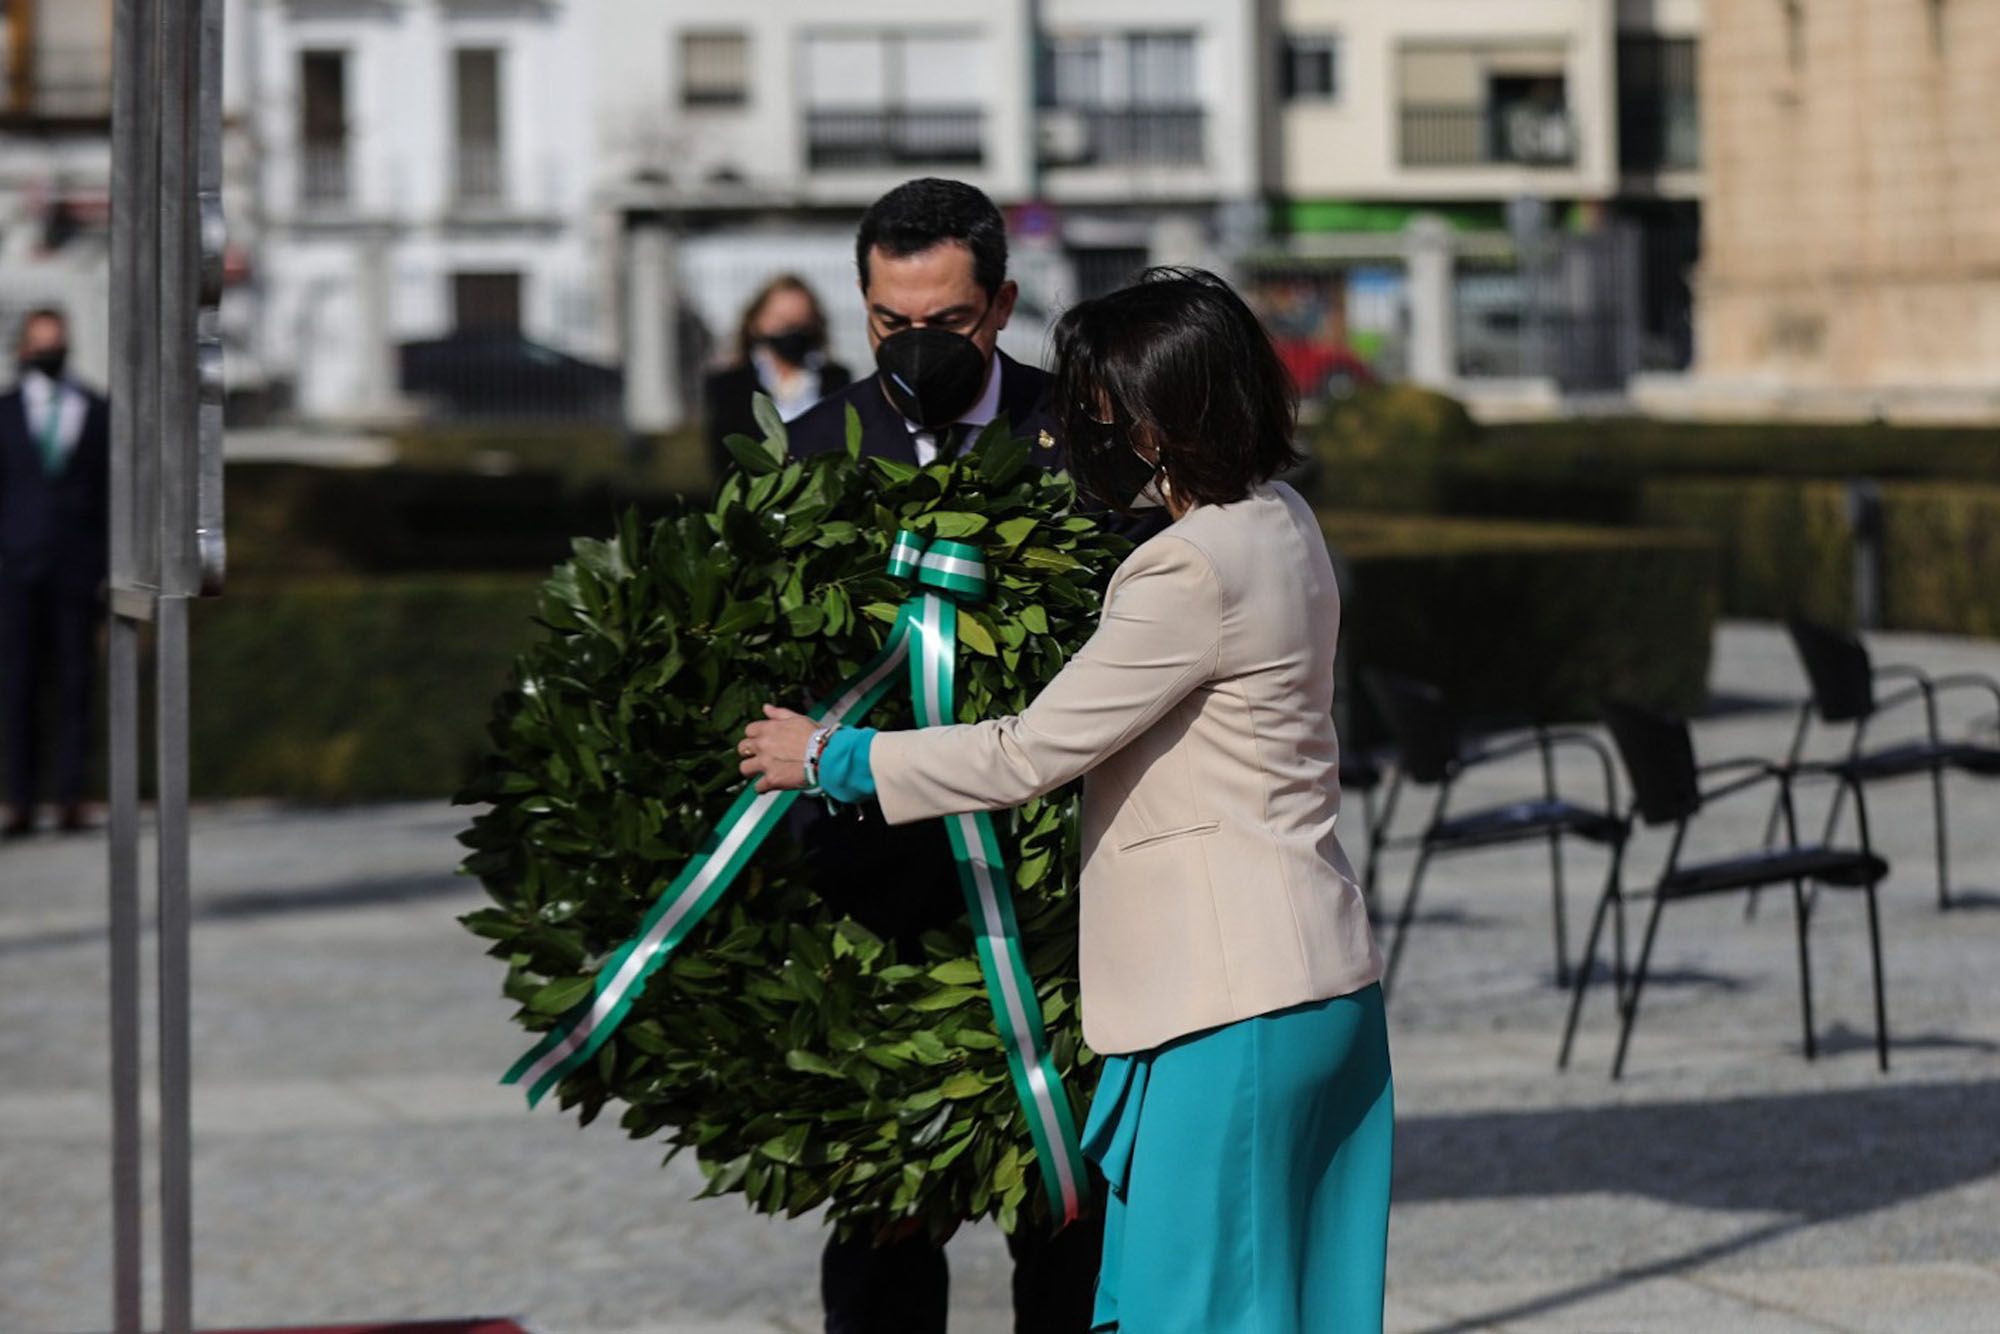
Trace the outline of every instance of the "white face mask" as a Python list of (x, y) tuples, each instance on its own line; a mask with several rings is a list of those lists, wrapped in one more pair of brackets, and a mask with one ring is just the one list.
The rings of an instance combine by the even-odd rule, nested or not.
[(1162, 508), (1166, 503), (1162, 485), (1162, 479), (1156, 475), (1153, 480), (1149, 481), (1140, 491), (1130, 504), (1134, 510), (1146, 510)]

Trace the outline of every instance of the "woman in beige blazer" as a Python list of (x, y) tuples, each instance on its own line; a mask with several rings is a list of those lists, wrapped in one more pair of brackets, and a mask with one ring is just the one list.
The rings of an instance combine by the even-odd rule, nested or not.
[(804, 786), (809, 751), (819, 785), (838, 800), (877, 800), (889, 823), (1004, 808), (1083, 777), (1080, 969), (1085, 1039), (1108, 1059), (1083, 1140), (1111, 1186), (1095, 1328), (1138, 1334), (1292, 1334), (1380, 1330), (1394, 1102), (1379, 989), (1381, 959), (1336, 829), (1340, 800), (1332, 699), (1339, 607), (1334, 572), (1311, 508), (1276, 476), (1296, 461), (1292, 385), (1255, 316), (1219, 278), (1191, 270), (1154, 270), (1134, 286), (1075, 306), (1056, 329), (1058, 407), (1080, 484), (1119, 509), (1164, 502), (1174, 522), (1134, 551), (1111, 578), (1098, 631), (1021, 715), (966, 725), (887, 732), (818, 729), (812, 720), (772, 706), (739, 748), (760, 790)]

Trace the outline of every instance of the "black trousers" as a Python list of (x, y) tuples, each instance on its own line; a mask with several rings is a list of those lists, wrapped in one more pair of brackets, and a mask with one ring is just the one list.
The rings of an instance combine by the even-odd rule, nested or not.
[(68, 586), (57, 580), (18, 580), (0, 573), (0, 725), (4, 725), (7, 800), (18, 814), (32, 810), (42, 793), (44, 731), (52, 748), (52, 795), (60, 804), (81, 801), (87, 778), (96, 634), (102, 606), (94, 588)]
[[(874, 1248), (864, 1236), (847, 1242), (830, 1240), (822, 1261), (822, 1295), (826, 1313), (826, 1334), (945, 1334), (950, 1276), (944, 1251), (921, 1236), (892, 1245)], [(1103, 1220), (1100, 1214), (1081, 1220), (1053, 1236), (1022, 1231), (1008, 1238), (1015, 1265), (1012, 1282), (1016, 1334), (1088, 1334), (1103, 1241)]]

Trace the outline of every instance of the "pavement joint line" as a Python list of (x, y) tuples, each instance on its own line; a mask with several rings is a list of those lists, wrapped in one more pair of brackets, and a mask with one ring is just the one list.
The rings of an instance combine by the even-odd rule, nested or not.
[(1711, 1293), (1742, 1305), (1799, 1320), (1834, 1334), (1868, 1334), (1865, 1330), (1852, 1326), (1833, 1323), (1822, 1316), (1785, 1303), (1730, 1289), (1719, 1285), (1709, 1278), (1697, 1272), (1690, 1272), (1682, 1276), (1686, 1281)]

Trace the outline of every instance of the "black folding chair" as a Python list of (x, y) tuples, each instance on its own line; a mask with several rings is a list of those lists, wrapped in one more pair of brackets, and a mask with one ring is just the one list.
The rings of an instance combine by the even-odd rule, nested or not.
[[(1614, 916), (1614, 985), (1621, 1023), (1612, 1076), (1621, 1075), (1662, 912), (1668, 902), (1789, 882), (1793, 892), (1806, 1058), (1816, 1058), (1808, 932), (1813, 905), (1805, 884), (1861, 889), (1866, 897), (1873, 974), (1877, 1053), (1881, 1070), (1888, 1069), (1888, 1045), (1876, 886), (1888, 873), (1888, 864), (1870, 848), (1867, 815), (1858, 780), (1837, 766), (1781, 766), (1750, 757), (1697, 766), (1687, 723), (1625, 704), (1610, 704), (1605, 715), (1634, 791), (1633, 814), (1652, 826), (1672, 824), (1675, 830), (1666, 863), (1651, 893), (1652, 905), (1635, 970), (1628, 981), (1625, 966), (1625, 894), (1617, 882), (1608, 885), (1591, 921), (1559, 1053), (1558, 1068), (1566, 1068), (1605, 917)], [(1789, 837), (1787, 844), (1689, 864), (1680, 860), (1691, 821), (1710, 804), (1767, 783), (1777, 784), (1779, 806)], [(1801, 776), (1829, 777), (1854, 791), (1861, 841), (1860, 848), (1798, 845), (1792, 785)], [(1741, 770), (1742, 775), (1706, 790), (1700, 784), (1705, 776)]]
[[(1795, 618), (1787, 626), (1811, 685), (1811, 696), (1801, 707), (1787, 763), (1796, 764), (1803, 751), (1815, 714), (1823, 724), (1853, 724), (1848, 755), (1836, 765), (1857, 787), (1874, 782), (1929, 773), (1933, 795), (1935, 851), (1940, 909), (1950, 908), (1945, 775), (1952, 768), (1975, 776), (2000, 777), (2000, 746), (1942, 737), (1936, 699), (1947, 690), (1975, 689), (1990, 692), (2000, 707), (2000, 681), (1968, 672), (1934, 678), (1909, 665), (1874, 666), (1864, 642), (1850, 632)], [(1894, 707), (1921, 699), (1927, 727), (1923, 738), (1872, 749), (1864, 748), (1869, 728), (1878, 715)], [(1842, 815), (1847, 783), (1835, 792), (1822, 841), (1831, 841)], [(1878, 701), (1876, 683), (1893, 679), (1912, 683)], [(1765, 832), (1767, 843), (1775, 840), (1779, 813), (1775, 804)]]
[[(1602, 743), (1585, 732), (1534, 727), (1528, 735), (1468, 748), (1440, 691), (1427, 684), (1385, 672), (1364, 671), (1364, 681), (1397, 744), (1398, 757), (1372, 845), (1364, 886), (1371, 900), (1382, 850), (1394, 847), (1416, 847), (1418, 855), (1397, 921), (1382, 983), (1385, 994), (1390, 990), (1412, 926), (1417, 899), (1427, 867), (1434, 857), (1546, 839), (1550, 850), (1556, 979), (1559, 985), (1569, 985), (1561, 840), (1572, 835), (1612, 850), (1607, 884), (1616, 884), (1627, 825), (1618, 815), (1614, 762)], [(1459, 780), (1471, 769), (1530, 752), (1540, 753), (1544, 789), (1540, 796), (1448, 816), (1449, 801)], [(1597, 756), (1604, 778), (1604, 806), (1600, 809), (1570, 802), (1558, 792), (1555, 753), (1560, 746), (1585, 749)], [(1409, 784), (1439, 789), (1430, 818), (1420, 834), (1391, 838), (1388, 832), (1401, 791)]]

